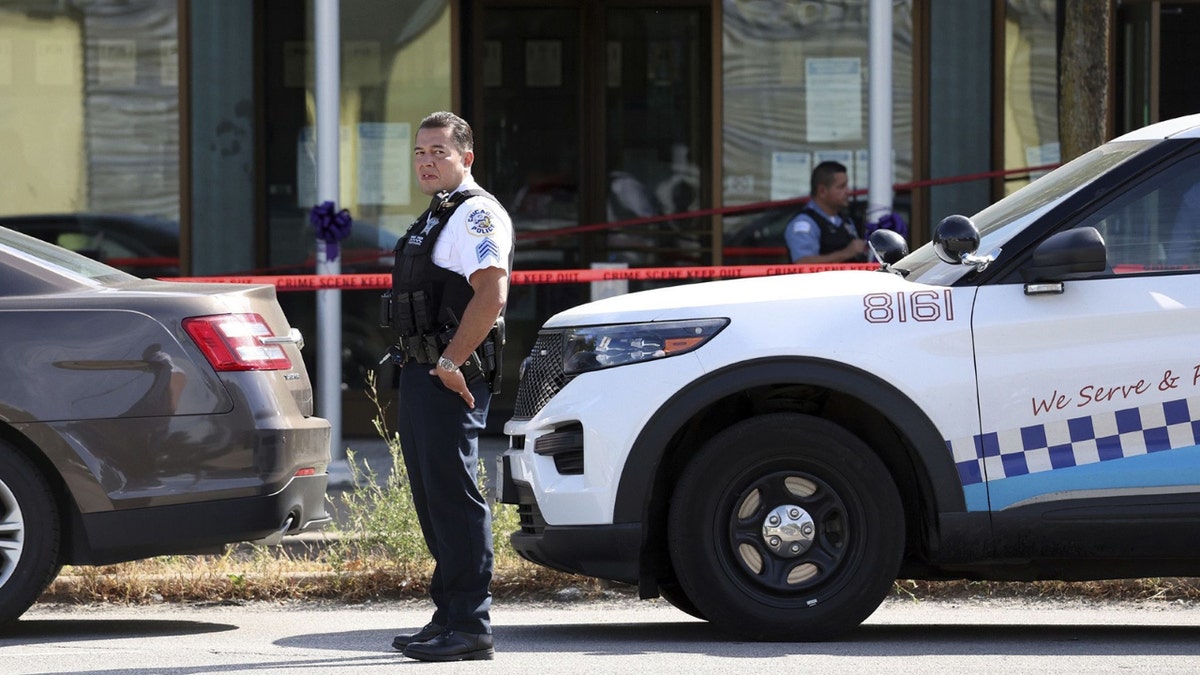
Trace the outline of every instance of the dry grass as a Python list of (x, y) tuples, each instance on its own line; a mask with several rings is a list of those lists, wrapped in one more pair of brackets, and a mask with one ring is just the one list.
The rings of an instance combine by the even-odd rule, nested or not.
[[(432, 563), (401, 562), (380, 557), (350, 562), (331, 562), (319, 551), (307, 556), (288, 555), (283, 549), (268, 550), (243, 547), (223, 556), (175, 556), (96, 567), (66, 567), (41, 597), (40, 602), (142, 604), (168, 602), (187, 603), (216, 603), (261, 600), (288, 600), (321, 599), (360, 603), (368, 600), (425, 598)], [(512, 599), (544, 599), (560, 597), (566, 589), (572, 598), (583, 599), (607, 597), (615, 593), (633, 596), (636, 592), (630, 587), (553, 571), (521, 560), (507, 559), (498, 563), (492, 590), (497, 597)]]
[(1104, 601), (1200, 602), (1200, 578), (1167, 577), (1155, 578), (1074, 582), (1058, 581), (1017, 582), (973, 581), (958, 580), (940, 581), (901, 580), (896, 582), (892, 595), (917, 599), (937, 599), (942, 600), (983, 598), (994, 599), (1070, 599)]
[[(281, 549), (241, 547), (224, 556), (177, 556), (98, 567), (67, 567), (42, 596), (41, 601), (69, 604), (103, 602), (127, 604), (174, 603), (219, 603), (264, 600), (334, 600), (352, 603), (380, 600), (424, 599), (432, 564), (395, 561), (381, 556), (350, 561), (330, 562), (320, 550), (294, 556)], [(1200, 578), (1152, 578), (1146, 579), (1076, 582), (1007, 582), (898, 580), (891, 596), (911, 600), (953, 600), (992, 599), (1189, 602), (1200, 602)], [(636, 598), (634, 587), (557, 572), (510, 556), (498, 560), (492, 589), (497, 598), (523, 600), (585, 600), (618, 597)]]

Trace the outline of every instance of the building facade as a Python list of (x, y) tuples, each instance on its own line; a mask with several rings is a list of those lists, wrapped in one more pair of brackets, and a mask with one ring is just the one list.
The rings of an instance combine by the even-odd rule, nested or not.
[[(781, 262), (782, 228), (790, 210), (744, 207), (806, 196), (810, 168), (825, 158), (848, 165), (853, 187), (866, 192), (869, 0), (341, 0), (340, 200), (355, 218), (356, 238), (344, 249), (343, 272), (385, 269), (395, 239), (426, 205), (411, 174), (410, 141), (422, 116), (437, 109), (457, 110), (476, 127), (477, 178), (509, 208), (518, 232), (518, 269), (571, 269), (598, 264), (651, 266)], [(307, 217), (315, 199), (313, 3), (293, 0), (0, 0), (0, 199), (0, 216), (46, 213), (97, 213), (151, 216), (177, 225), (176, 250), (147, 252), (109, 235), (85, 245), (115, 260), (173, 256), (181, 275), (216, 275), (312, 269), (316, 241)], [(1063, 0), (892, 0), (893, 166), (896, 211), (911, 222), (910, 240), (918, 246), (945, 214), (974, 212), (1037, 175), (1023, 170), (1058, 162), (1058, 80)], [(1200, 22), (1197, 2), (1111, 2), (1114, 109), (1109, 135), (1200, 109), (1200, 85), (1186, 76), (1185, 39)], [(347, 291), (343, 303), (347, 431), (371, 428), (360, 394), (388, 338), (377, 326), (375, 291)], [(553, 312), (587, 299), (588, 287), (543, 285), (515, 288), (509, 310), (513, 352), (527, 351), (538, 326)], [(291, 317), (313, 339), (311, 293), (280, 294)], [(582, 227), (629, 220), (642, 224), (616, 228)], [(656, 221), (643, 219), (694, 212), (693, 216)]]

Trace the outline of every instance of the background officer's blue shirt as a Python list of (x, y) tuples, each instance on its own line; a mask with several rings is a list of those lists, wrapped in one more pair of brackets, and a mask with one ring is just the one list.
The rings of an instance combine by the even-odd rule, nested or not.
[[(804, 257), (820, 254), (821, 228), (807, 213), (802, 212), (788, 223), (784, 233), (784, 237), (789, 253), (789, 262)], [(819, 212), (835, 225), (844, 225), (843, 219), (838, 215), (828, 215), (814, 202), (811, 207)]]

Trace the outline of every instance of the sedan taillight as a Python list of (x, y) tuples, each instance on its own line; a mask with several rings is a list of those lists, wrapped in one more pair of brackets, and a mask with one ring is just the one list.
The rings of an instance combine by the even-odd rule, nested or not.
[(259, 314), (227, 314), (183, 319), (183, 327), (199, 347), (215, 370), (220, 371), (275, 370), (290, 369), (292, 364), (281, 346), (269, 343), (267, 339), (275, 336)]

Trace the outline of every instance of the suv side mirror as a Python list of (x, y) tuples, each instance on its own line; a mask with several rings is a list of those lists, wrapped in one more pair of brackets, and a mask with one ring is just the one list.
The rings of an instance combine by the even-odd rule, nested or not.
[(908, 247), (906, 242), (900, 234), (892, 230), (880, 229), (871, 233), (868, 238), (868, 244), (875, 257), (885, 266), (894, 264), (908, 254)]
[(975, 253), (980, 244), (980, 233), (974, 224), (968, 217), (960, 215), (952, 215), (943, 219), (936, 227), (933, 239), (934, 250), (940, 260), (950, 264), (963, 264), (967, 258)]
[(1021, 270), (1022, 279), (1028, 283), (1050, 281), (1059, 281), (1074, 275), (1101, 272), (1107, 268), (1106, 246), (1100, 233), (1093, 227), (1082, 227), (1056, 233), (1045, 240), (1034, 250), (1031, 260)]

